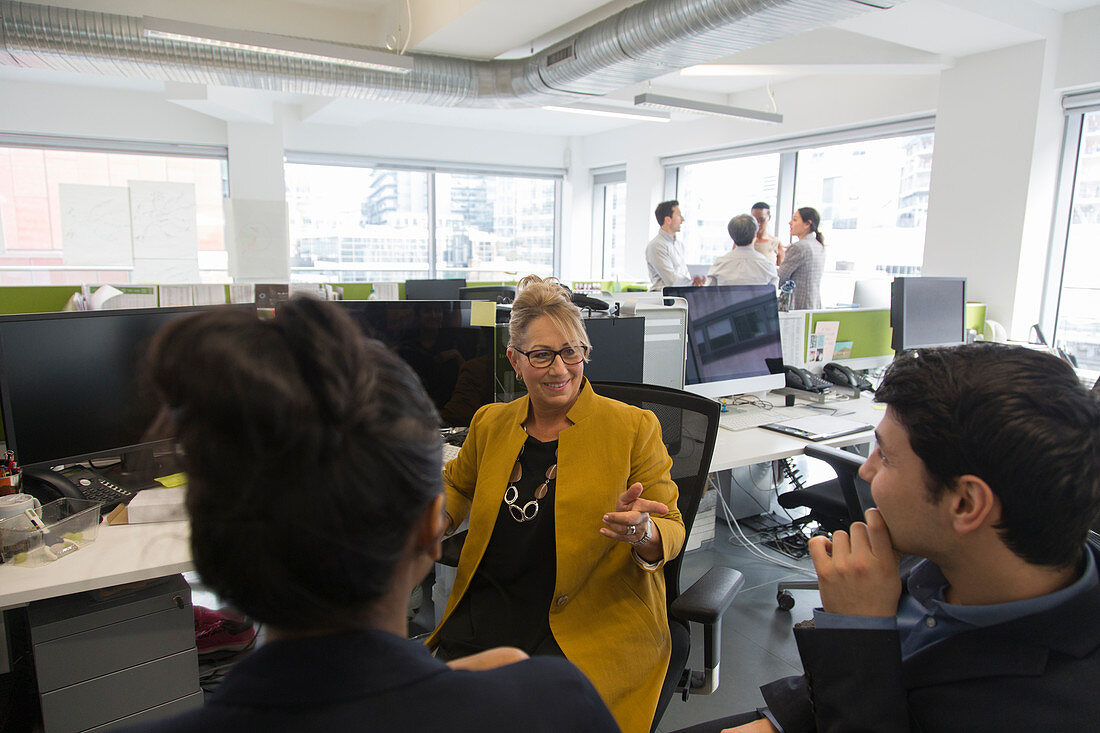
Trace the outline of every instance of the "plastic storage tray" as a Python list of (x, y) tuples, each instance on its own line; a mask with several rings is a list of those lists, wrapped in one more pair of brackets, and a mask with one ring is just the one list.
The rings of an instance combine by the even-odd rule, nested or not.
[(94, 541), (98, 533), (101, 502), (85, 499), (63, 498), (42, 506), (38, 514), (46, 529), (36, 528), (27, 516), (21, 515), (0, 520), (0, 554), (5, 562), (16, 566), (35, 567), (47, 564), (67, 555)]

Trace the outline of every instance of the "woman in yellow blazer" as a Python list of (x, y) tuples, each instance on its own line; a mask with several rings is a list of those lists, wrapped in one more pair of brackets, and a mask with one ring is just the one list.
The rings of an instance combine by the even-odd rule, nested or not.
[(597, 395), (582, 375), (589, 348), (578, 310), (558, 283), (531, 276), (523, 280), (512, 310), (508, 357), (529, 394), (510, 403), (487, 405), (476, 413), (459, 456), (445, 468), (446, 510), (452, 531), (468, 516), (469, 529), (443, 619), (428, 641), (444, 659), (502, 645), (516, 646), (531, 654), (562, 654), (586, 673), (626, 733), (649, 731), (671, 651), (662, 564), (678, 554), (684, 541), (684, 524), (676, 506), (677, 490), (670, 478), (671, 461), (662, 441), (659, 423), (652, 413)]

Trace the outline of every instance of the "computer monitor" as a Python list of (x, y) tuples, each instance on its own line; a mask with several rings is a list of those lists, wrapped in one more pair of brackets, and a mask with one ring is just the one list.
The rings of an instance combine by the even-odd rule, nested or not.
[(891, 347), (897, 352), (918, 348), (961, 344), (964, 340), (965, 299), (966, 278), (922, 277), (900, 277), (895, 277), (891, 287), (890, 323), (892, 329)]
[(729, 286), (665, 287), (664, 295), (684, 298), (688, 303), (687, 348), (684, 390), (714, 398), (736, 394), (782, 388), (785, 384), (784, 374), (771, 374), (766, 359), (782, 359), (777, 300), (775, 288), (769, 285), (727, 285)]
[(857, 308), (879, 308), (884, 309), (889, 307), (891, 302), (891, 279), (868, 279), (866, 280), (857, 280), (854, 286), (852, 302)]
[(460, 289), (466, 287), (467, 283), (464, 278), (456, 278), (452, 279), (417, 279), (405, 281), (405, 300), (460, 300)]
[(154, 334), (171, 321), (212, 307), (245, 309), (255, 314), (254, 304), (228, 306), (202, 306), (0, 316), (0, 395), (7, 446), (25, 469), (42, 469), (98, 458), (123, 457), (122, 468), (112, 478), (116, 483), (140, 488), (154, 477), (153, 451), (159, 446), (168, 445), (168, 441), (148, 441), (145, 436), (160, 403), (144, 379), (145, 353)]
[(406, 301), (335, 301), (352, 316), (366, 336), (381, 341), (406, 361), (416, 374), (438, 410), (444, 425), (454, 427), (467, 426), (478, 408), (493, 401), (494, 390), (493, 381), (493, 328), (471, 325), (472, 303), (468, 301)]

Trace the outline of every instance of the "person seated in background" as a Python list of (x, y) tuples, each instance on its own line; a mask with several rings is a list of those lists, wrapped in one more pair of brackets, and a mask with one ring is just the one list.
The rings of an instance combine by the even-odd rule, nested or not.
[[(1072, 368), (1050, 354), (1007, 345), (977, 345), (921, 350), (898, 358), (888, 370), (875, 398), (888, 406), (876, 433), (878, 445), (859, 472), (870, 484), (876, 507), (846, 532), (810, 539), (810, 553), (819, 578), (822, 607), (794, 632), (806, 674), (761, 687), (768, 710), (693, 727), (687, 730), (799, 731), (1081, 731), (1100, 718), (1100, 589), (1097, 578), (1097, 550), (1085, 542), (1100, 509), (1100, 404), (1085, 391)], [(899, 578), (899, 552), (925, 558)]]
[(778, 278), (777, 267), (773, 260), (762, 254), (754, 247), (754, 241), (757, 231), (757, 224), (751, 215), (742, 214), (734, 217), (728, 223), (727, 230), (734, 243), (733, 250), (717, 257), (707, 275), (707, 284), (728, 285), (741, 285), (764, 284), (778, 286)]
[(575, 667), (563, 659), (528, 659), (516, 649), (497, 649), (447, 665), (406, 637), (409, 596), (438, 558), (446, 522), (440, 472), (441, 447), (436, 410), (411, 369), (380, 342), (365, 338), (349, 317), (334, 305), (313, 299), (297, 299), (280, 305), (271, 321), (237, 310), (208, 311), (174, 322), (156, 337), (150, 353), (150, 378), (164, 402), (157, 433), (176, 437), (187, 473), (193, 563), (210, 590), (266, 626), (267, 643), (236, 664), (202, 707), (147, 727), (164, 731), (237, 731), (400, 730), (475, 731), (512, 729), (614, 731), (617, 725), (591, 685)]
[(509, 324), (508, 359), (528, 393), (512, 402), (486, 405), (477, 412), (458, 456), (445, 467), (446, 509), (451, 530), (470, 519), (454, 582), (441, 622), (427, 643), (444, 659), (503, 645), (517, 647), (530, 654), (566, 657), (588, 675), (626, 733), (649, 732), (672, 650), (662, 565), (679, 553), (686, 535), (659, 421), (653, 413), (598, 395), (583, 374), (590, 347), (579, 310), (556, 280), (529, 276), (520, 281)]

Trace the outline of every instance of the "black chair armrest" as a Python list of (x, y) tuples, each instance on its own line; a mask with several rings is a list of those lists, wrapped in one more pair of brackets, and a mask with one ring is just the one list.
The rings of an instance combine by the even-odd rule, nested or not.
[(441, 544), (442, 550), (441, 558), (438, 562), (444, 566), (457, 567), (462, 549), (467, 535), (467, 530), (463, 530), (443, 540)]
[(672, 602), (670, 609), (674, 616), (682, 620), (706, 624), (716, 623), (727, 609), (745, 583), (744, 574), (732, 568), (716, 566), (711, 568), (686, 591)]
[(838, 472), (845, 471), (853, 474), (858, 473), (859, 468), (865, 460), (862, 456), (838, 448), (822, 445), (806, 445), (803, 452), (806, 455), (826, 462)]

